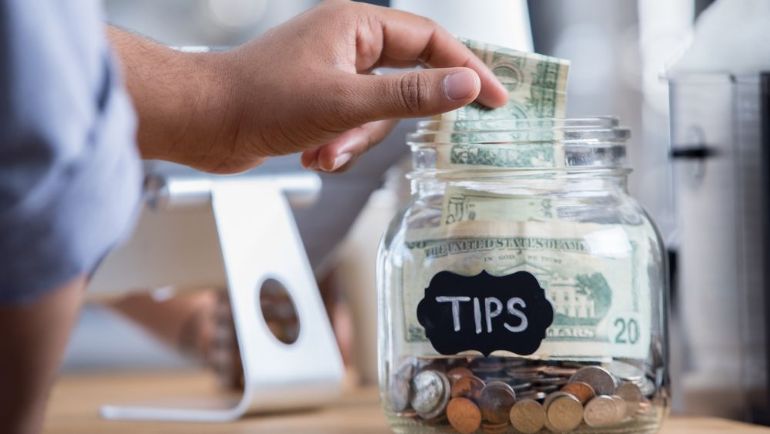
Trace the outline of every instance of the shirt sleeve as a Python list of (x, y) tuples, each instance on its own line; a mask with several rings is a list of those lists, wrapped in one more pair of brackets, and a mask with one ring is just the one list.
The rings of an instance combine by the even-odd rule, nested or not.
[(124, 237), (135, 219), (141, 191), (141, 170), (135, 144), (135, 116), (118, 74), (119, 70), (110, 52), (98, 0), (63, 1), (58, 0), (5, 0), (0, 3), (0, 303), (28, 302), (84, 273), (90, 273), (108, 250)]

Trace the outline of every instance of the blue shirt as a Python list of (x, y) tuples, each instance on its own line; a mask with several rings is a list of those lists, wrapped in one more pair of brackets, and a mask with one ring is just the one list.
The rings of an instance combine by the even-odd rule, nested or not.
[(141, 170), (135, 144), (135, 118), (106, 39), (105, 27), (98, 0), (3, 0), (0, 4), (0, 304), (30, 301), (84, 273), (90, 273), (111, 247), (127, 234), (137, 211), (141, 189)]

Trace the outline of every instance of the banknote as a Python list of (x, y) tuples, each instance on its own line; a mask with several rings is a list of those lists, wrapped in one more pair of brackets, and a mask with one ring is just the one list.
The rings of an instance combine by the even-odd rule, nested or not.
[[(493, 109), (474, 103), (436, 117), (439, 133), (436, 137), (436, 142), (446, 144), (437, 148), (437, 169), (458, 166), (531, 167), (562, 167), (564, 155), (556, 141), (559, 131), (542, 124), (532, 124), (527, 122), (550, 122), (545, 119), (564, 118), (566, 113), (566, 89), (569, 64), (566, 60), (516, 50), (476, 41), (461, 39), (463, 43), (471, 49), (495, 74), (509, 93), (509, 99), (505, 106)], [(542, 142), (538, 145), (525, 148), (519, 146), (517, 142)], [(511, 122), (501, 130), (501, 120)]]
[(461, 220), (454, 223), (431, 228), (410, 230), (404, 235), (409, 254), (402, 265), (403, 334), (406, 346), (416, 353), (429, 354), (433, 351), (416, 316), (416, 309), (432, 276), (441, 271), (449, 271), (470, 277), (484, 271), (497, 277), (527, 270), (536, 277), (554, 307), (555, 315), (553, 324), (548, 328), (546, 338), (534, 357), (627, 357), (644, 358), (649, 350), (651, 321), (650, 282), (659, 276), (652, 276), (655, 232), (650, 225), (630, 226), (583, 223), (520, 221), (492, 222), (488, 221)]
[(447, 225), (467, 221), (544, 221), (552, 219), (554, 215), (551, 199), (547, 197), (527, 195), (513, 195), (509, 193), (475, 190), (450, 185), (446, 187), (443, 197), (441, 225)]
[(468, 48), (488, 66), (508, 91), (509, 99), (505, 106), (492, 110), (476, 102), (439, 116), (439, 120), (451, 122), (458, 121), (477, 121), (507, 119), (563, 118), (566, 110), (566, 91), (569, 62), (565, 60), (533, 53), (520, 51), (495, 45), (467, 39), (460, 39)]

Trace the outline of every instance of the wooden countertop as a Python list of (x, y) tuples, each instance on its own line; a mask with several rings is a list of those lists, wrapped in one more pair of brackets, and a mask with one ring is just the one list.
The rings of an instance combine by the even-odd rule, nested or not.
[[(208, 424), (106, 421), (100, 418), (98, 410), (103, 403), (141, 403), (149, 399), (158, 400), (182, 396), (186, 399), (196, 396), (211, 396), (217, 389), (213, 379), (200, 373), (174, 373), (152, 373), (66, 376), (61, 379), (53, 391), (44, 430), (45, 434), (133, 434), (137, 433), (158, 434), (194, 434), (198, 433), (221, 434), (389, 434), (390, 430), (379, 407), (377, 395), (375, 389), (352, 390), (336, 402), (322, 409), (292, 413), (250, 416), (235, 423), (221, 424)], [(662, 434), (716, 434), (721, 433), (744, 434), (770, 434), (770, 428), (763, 428), (719, 419), (672, 417), (665, 423)]]

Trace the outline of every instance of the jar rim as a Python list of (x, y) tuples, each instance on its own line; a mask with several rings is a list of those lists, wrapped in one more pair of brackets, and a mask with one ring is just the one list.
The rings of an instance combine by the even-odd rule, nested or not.
[(472, 169), (476, 171), (529, 171), (533, 170), (582, 171), (602, 169), (625, 170), (625, 144), (630, 136), (630, 130), (620, 125), (617, 118), (609, 116), (598, 117), (558, 119), (554, 118), (528, 119), (459, 120), (451, 121), (430, 120), (418, 122), (416, 131), (407, 135), (407, 143), (412, 149), (415, 172), (429, 173), (438, 170), (442, 172)]
[(630, 138), (630, 130), (620, 125), (616, 117), (602, 117), (561, 119), (552, 118), (534, 119), (508, 119), (445, 121), (431, 120), (418, 122), (416, 131), (407, 135), (407, 144), (413, 148), (422, 146), (433, 147), (462, 144), (494, 145), (507, 144), (534, 144), (543, 143), (568, 145), (573, 144), (584, 145), (594, 143), (598, 145), (605, 143), (622, 144)]
[(628, 130), (620, 125), (618, 118), (613, 116), (596, 116), (592, 117), (570, 118), (495, 119), (482, 119), (446, 121), (433, 119), (418, 121), (416, 132), (437, 131), (470, 132), (497, 132), (531, 130), (591, 130), (614, 129)]

